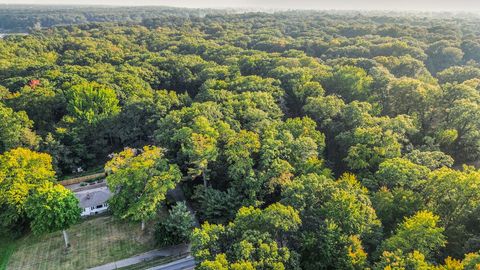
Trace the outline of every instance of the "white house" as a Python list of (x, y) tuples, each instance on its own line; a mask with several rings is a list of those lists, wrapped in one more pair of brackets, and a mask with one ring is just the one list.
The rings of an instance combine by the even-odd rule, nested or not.
[(98, 187), (90, 189), (83, 190), (75, 192), (75, 194), (79, 201), (79, 206), (82, 210), (81, 216), (85, 216), (94, 215), (104, 212), (108, 210), (108, 205), (107, 201), (112, 195), (108, 188), (105, 186), (101, 186), (103, 187)]

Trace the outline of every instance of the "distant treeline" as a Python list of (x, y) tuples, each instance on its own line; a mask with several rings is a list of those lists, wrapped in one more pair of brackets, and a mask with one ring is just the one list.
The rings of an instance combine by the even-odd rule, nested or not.
[(0, 5), (0, 28), (2, 32), (17, 31), (25, 31), (34, 28), (42, 28), (62, 25), (83, 24), (93, 22), (124, 22), (122, 23), (133, 22), (139, 23), (145, 20), (163, 18), (167, 18), (171, 16), (180, 17), (203, 17), (207, 14), (216, 14), (225, 13), (226, 11), (215, 10), (211, 9), (190, 9), (170, 7), (114, 7), (100, 6), (96, 7), (80, 6), (52, 6), (30, 5)]
[[(279, 15), (288, 18), (317, 19), (321, 21), (329, 20), (331, 21), (342, 20), (346, 23), (358, 22), (363, 20), (363, 23), (416, 25), (422, 27), (440, 24), (444, 22), (448, 24), (454, 23), (461, 24), (464, 28), (467, 21), (473, 30), (479, 18), (477, 14), (467, 13), (463, 14), (445, 13), (428, 13), (424, 12), (414, 13), (396, 12), (380, 12), (372, 11), (368, 12), (348, 11), (293, 11), (275, 12), (268, 10), (264, 12), (252, 12), (246, 13), (247, 10), (239, 9), (192, 9), (162, 6), (123, 7), (101, 6), (82, 6), (54, 5), (50, 6), (44, 5), (0, 5), (0, 32), (16, 32), (56, 26), (104, 22), (127, 23), (141, 23), (146, 26), (171, 25), (182, 24), (186, 21), (197, 22), (206, 17), (222, 21), (228, 18), (235, 20), (258, 17), (265, 19), (271, 19)], [(228, 14), (232, 15), (224, 17)]]

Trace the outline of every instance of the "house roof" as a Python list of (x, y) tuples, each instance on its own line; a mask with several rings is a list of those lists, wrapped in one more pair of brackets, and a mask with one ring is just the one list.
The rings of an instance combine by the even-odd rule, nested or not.
[(94, 206), (100, 205), (106, 203), (108, 200), (112, 195), (108, 188), (106, 187), (99, 187), (93, 189), (83, 190), (75, 193), (75, 194), (79, 201), (79, 204), (80, 208), (88, 208)]

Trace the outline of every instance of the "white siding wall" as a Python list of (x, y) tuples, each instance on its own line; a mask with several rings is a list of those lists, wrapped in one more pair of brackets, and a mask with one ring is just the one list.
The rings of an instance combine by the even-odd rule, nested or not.
[(107, 209), (108, 211), (108, 204), (106, 203), (103, 204), (98, 206), (88, 207), (90, 208), (84, 208), (81, 214), (81, 216), (86, 216), (98, 214), (106, 211)]

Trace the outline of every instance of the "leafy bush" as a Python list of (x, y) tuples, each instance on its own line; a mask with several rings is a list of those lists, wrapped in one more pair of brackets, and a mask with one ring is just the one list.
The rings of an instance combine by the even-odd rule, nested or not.
[(155, 230), (155, 240), (159, 246), (168, 246), (186, 243), (189, 239), (195, 224), (195, 221), (193, 216), (189, 211), (185, 203), (183, 202), (178, 202), (169, 212), (169, 216), (157, 224)]

